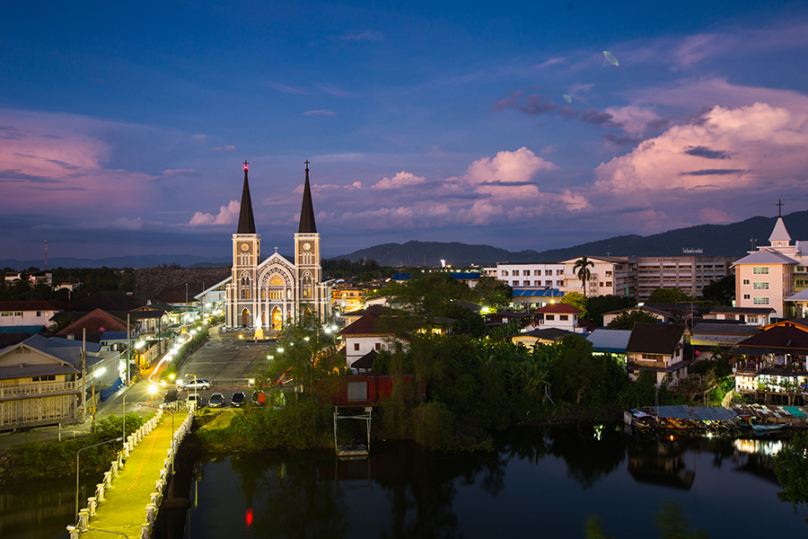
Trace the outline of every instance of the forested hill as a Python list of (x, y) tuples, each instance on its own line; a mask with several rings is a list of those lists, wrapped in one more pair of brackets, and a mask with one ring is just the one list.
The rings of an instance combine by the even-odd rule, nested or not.
[[(457, 266), (472, 264), (489, 265), (498, 262), (555, 262), (586, 254), (590, 256), (674, 256), (683, 255), (683, 248), (701, 248), (704, 256), (744, 256), (751, 246), (750, 239), (755, 238), (758, 245), (767, 245), (777, 217), (754, 217), (741, 222), (724, 225), (701, 225), (673, 230), (649, 236), (631, 235), (618, 236), (566, 248), (541, 251), (529, 250), (512, 252), (487, 245), (472, 245), (456, 242), (448, 243), (411, 241), (403, 244), (391, 243), (371, 247), (338, 257), (356, 261), (368, 258), (388, 266), (438, 266), (443, 258), (447, 263)], [(782, 217), (793, 240), (808, 240), (808, 211), (793, 213)]]

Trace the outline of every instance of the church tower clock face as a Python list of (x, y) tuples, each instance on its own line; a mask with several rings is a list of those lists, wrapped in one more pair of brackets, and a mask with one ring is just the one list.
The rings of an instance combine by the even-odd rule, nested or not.
[(310, 243), (303, 243), (302, 248), (307, 251), (311, 249), (311, 247)]
[(247, 244), (242, 244), (241, 246), (241, 250), (245, 252), (249, 250), (249, 245)]

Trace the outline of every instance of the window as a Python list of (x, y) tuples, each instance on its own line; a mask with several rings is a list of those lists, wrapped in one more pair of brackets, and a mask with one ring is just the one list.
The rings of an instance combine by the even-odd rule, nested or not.
[(541, 286), (541, 281), (539, 280), (535, 281), (534, 282), (534, 286)]
[(529, 280), (525, 280), (524, 282), (523, 280), (523, 285), (526, 286), (530, 286), (530, 282)]
[(569, 319), (569, 315), (559, 315), (559, 320), (562, 321), (568, 321)]
[(354, 343), (354, 351), (359, 351), (360, 347), (359, 343)]
[(36, 317), (42, 317), (43, 315), (42, 311), (37, 311), (36, 313)]
[(508, 276), (509, 274), (508, 270), (502, 270), (502, 276)]
[(759, 290), (765, 289), (769, 289), (769, 283), (767, 282), (755, 282), (753, 286), (754, 289)]
[(557, 280), (556, 286), (560, 286), (558, 287), (564, 286), (564, 281), (562, 280), (558, 281)]
[(518, 280), (514, 280), (513, 282), (512, 280), (512, 286), (519, 286), (519, 282)]
[(560, 270), (556, 270), (556, 275), (559, 276), (560, 276), (564, 274), (564, 270), (558, 269)]
[(743, 285), (748, 285), (750, 284), (750, 280), (748, 279), (744, 279), (743, 281)]
[(748, 300), (750, 299), (750, 295), (748, 294), (744, 294), (743, 297), (744, 300)]
[(604, 286), (604, 282), (601, 282), (600, 281), (599, 286), (602, 287)]
[(607, 287), (611, 287), (612, 286), (612, 282), (607, 281), (606, 284)]
[(551, 276), (552, 274), (552, 270), (545, 270), (545, 276)]
[(612, 275), (612, 271), (606, 271), (605, 274), (606, 277), (611, 277)]
[(736, 319), (735, 315), (731, 314), (727, 314), (726, 316), (725, 314), (725, 319), (728, 320), (734, 320)]
[(769, 268), (767, 267), (753, 267), (753, 274), (758, 274), (756, 275), (765, 274), (769, 274)]
[(550, 314), (546, 314), (545, 316), (545, 320), (548, 321), (554, 321), (555, 319), (554, 315)]
[(56, 379), (56, 375), (41, 375), (43, 376), (38, 376), (32, 377), (32, 381), (34, 382), (55, 381)]
[(552, 286), (552, 280), (546, 280), (545, 282), (545, 286)]
[(754, 324), (756, 324), (758, 321), (758, 317), (756, 316), (747, 316), (747, 323)]
[(513, 270), (513, 276), (519, 276), (520, 272), (520, 270)]
[(769, 298), (767, 297), (755, 297), (753, 301), (755, 303), (753, 304), (762, 305), (768, 305), (769, 303)]
[(380, 351), (381, 349), (381, 343), (377, 343), (379, 342), (375, 343), (375, 349), (376, 351)]

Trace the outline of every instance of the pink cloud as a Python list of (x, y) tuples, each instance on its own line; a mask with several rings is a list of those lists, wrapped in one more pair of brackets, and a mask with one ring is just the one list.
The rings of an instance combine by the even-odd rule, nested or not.
[(240, 203), (235, 200), (231, 200), (227, 206), (221, 206), (218, 214), (199, 212), (195, 212), (188, 224), (190, 226), (204, 226), (227, 225), (234, 224), (238, 218), (240, 207)]
[(236, 147), (233, 145), (225, 145), (223, 146), (219, 146), (214, 148), (215, 151), (224, 152), (231, 152), (236, 151)]
[(615, 158), (598, 166), (595, 171), (597, 178), (596, 187), (600, 192), (621, 193), (632, 197), (645, 191), (696, 191), (743, 188), (762, 181), (790, 184), (795, 176), (805, 174), (804, 156), (808, 141), (808, 107), (791, 110), (757, 102), (753, 105), (732, 109), (717, 106), (703, 115), (701, 121), (672, 127), (658, 137), (644, 141), (629, 154)]
[(120, 124), (69, 114), (6, 110), (0, 110), (5, 134), (0, 145), (0, 182), (4, 194), (0, 202), (0, 211), (39, 211), (50, 206), (73, 212), (77, 215), (85, 215), (90, 208), (99, 217), (141, 207), (154, 196), (152, 181), (156, 177), (141, 173), (107, 167), (111, 154), (111, 148), (98, 133), (126, 128)]
[(426, 181), (424, 177), (416, 176), (413, 174), (402, 170), (390, 179), (386, 177), (377, 183), (371, 186), (371, 189), (379, 189), (383, 190), (394, 189), (398, 189), (404, 187), (422, 184)]
[(470, 165), (464, 178), (468, 182), (474, 185), (496, 182), (509, 182), (522, 183), (530, 181), (538, 172), (555, 170), (559, 168), (553, 163), (535, 155), (535, 153), (525, 147), (523, 147), (513, 152), (505, 151), (498, 152), (494, 158), (487, 157), (477, 160)]

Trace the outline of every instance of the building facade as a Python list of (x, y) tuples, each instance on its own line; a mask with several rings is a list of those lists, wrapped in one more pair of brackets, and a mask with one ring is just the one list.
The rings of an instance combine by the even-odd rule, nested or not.
[(769, 246), (760, 247), (735, 263), (736, 284), (736, 307), (769, 307), (774, 310), (773, 317), (784, 318), (792, 315), (794, 304), (786, 301), (795, 293), (804, 288), (804, 284), (796, 285), (797, 282), (804, 283), (804, 277), (808, 263), (808, 256), (804, 256), (801, 249), (801, 241), (793, 242), (781, 217), (778, 218), (769, 240)]
[(304, 191), (298, 233), (294, 235), (294, 259), (290, 261), (278, 253), (276, 248), (274, 253), (264, 260), (261, 259), (261, 240), (256, 231), (248, 180), (248, 162), (244, 162), (244, 180), (238, 227), (232, 238), (232, 252), (233, 260), (231, 281), (226, 286), (225, 311), (227, 327), (248, 327), (263, 331), (280, 331), (286, 324), (291, 323), (308, 314), (323, 322), (331, 315), (331, 296), (330, 283), (322, 281), (320, 238), (316, 228), (310, 188), (308, 162), (306, 162)]

